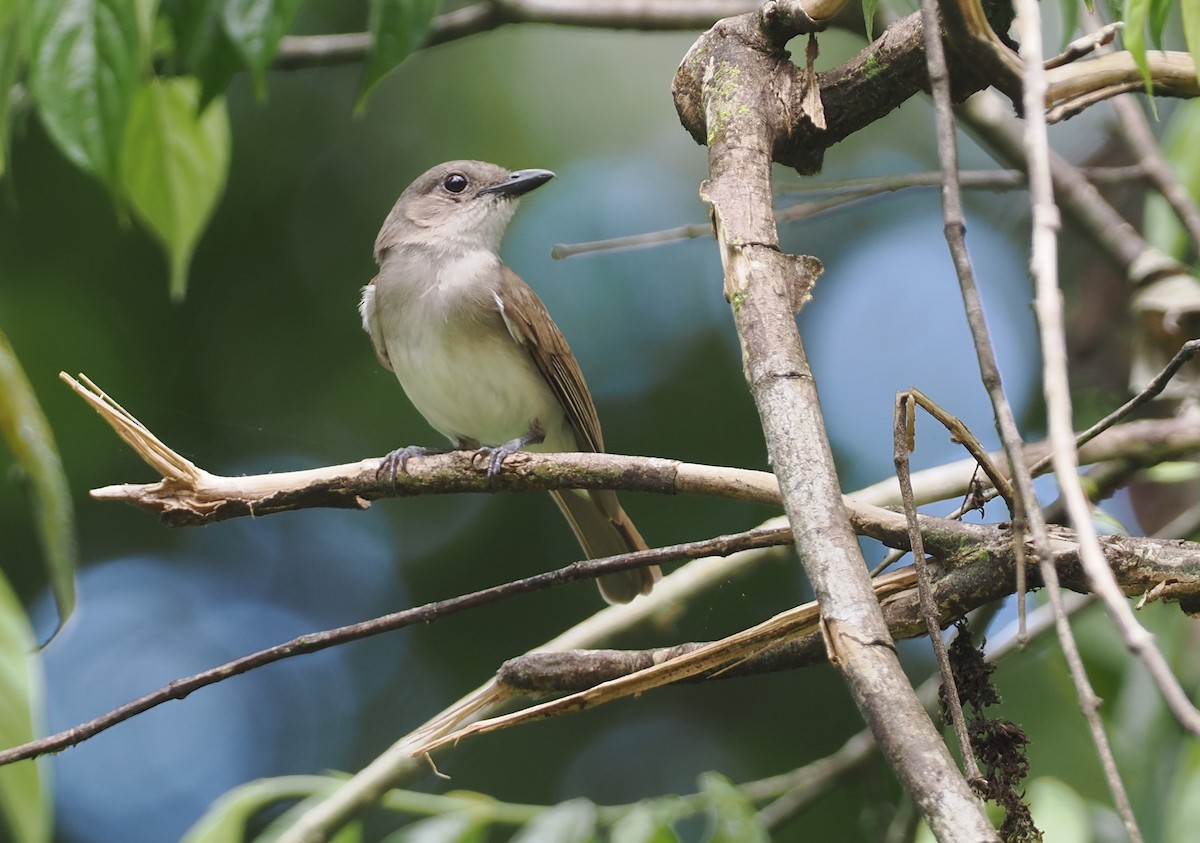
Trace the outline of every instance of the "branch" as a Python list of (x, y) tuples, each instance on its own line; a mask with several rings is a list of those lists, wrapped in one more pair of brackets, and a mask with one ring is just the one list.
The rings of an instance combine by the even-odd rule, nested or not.
[[(721, 18), (746, 12), (758, 6), (757, 0), (491, 0), (472, 4), (437, 16), (432, 21), (421, 47), (428, 48), (515, 23), (533, 23), (565, 26), (647, 31), (703, 30)], [(287, 71), (323, 66), (362, 62), (373, 46), (369, 32), (343, 34), (283, 37), (272, 65), (274, 69)]]
[[(724, 20), (694, 43), (677, 72), (673, 93), (683, 123), (708, 145), (710, 177), (700, 194), (711, 206), (725, 278), (725, 291), (742, 344), (745, 375), (760, 416), (772, 465), (779, 479), (788, 518), (796, 538), (796, 549), (821, 606), (821, 629), (830, 655), (895, 772), (941, 841), (996, 840), (995, 832), (918, 700), (900, 665), (843, 503), (813, 380), (793, 315), (807, 299), (821, 265), (815, 259), (788, 255), (779, 250), (770, 183), (772, 161), (803, 161), (814, 146), (795, 145), (794, 128), (815, 122), (804, 70), (792, 66), (783, 45), (802, 27), (778, 28), (770, 16), (775, 4), (767, 2), (761, 13)], [(801, 619), (792, 611), (736, 636), (738, 656), (749, 655), (764, 644), (795, 634)], [(703, 649), (651, 671), (670, 674), (681, 668), (677, 661), (691, 660), (690, 670), (718, 654)], [(825, 101), (825, 115), (834, 113)]]
[(229, 478), (204, 471), (166, 445), (135, 417), (82, 374), (79, 381), (62, 372), (59, 377), (92, 406), (129, 446), (164, 479), (156, 483), (115, 485), (92, 490), (94, 499), (126, 501), (156, 514), (169, 526), (194, 526), (246, 515), (258, 516), (311, 507), (366, 508), (371, 500), (386, 497), (467, 492), (540, 491), (561, 488), (618, 488), (672, 494), (712, 495), (778, 506), (778, 483), (770, 473), (690, 464), (672, 460), (590, 453), (547, 455), (519, 452), (506, 459), (501, 474), (489, 479), (486, 462), (477, 463), (478, 452), (466, 451), (412, 458), (394, 480), (379, 474), (383, 459), (368, 459), (355, 463), (298, 471)]
[[(922, 515), (917, 519), (923, 544), (941, 569), (931, 591), (942, 627), (973, 610), (1014, 594), (1016, 558), (1010, 529), (1002, 525), (975, 525)], [(691, 642), (668, 647), (639, 650), (578, 650), (520, 656), (504, 663), (496, 676), (500, 683), (524, 694), (576, 692), (690, 653), (714, 642)], [(1149, 595), (1189, 607), (1200, 597), (1200, 543), (1139, 537), (1108, 536), (1100, 538), (1106, 562), (1125, 595)], [(796, 640), (763, 649), (760, 653), (727, 666), (719, 666), (687, 678), (689, 682), (734, 678), (800, 668), (828, 660), (816, 618), (814, 601), (796, 611), (812, 612), (810, 625), (798, 631)], [(899, 639), (917, 638), (928, 633), (919, 602), (915, 570), (911, 566), (873, 579), (873, 588), (892, 636)], [(850, 512), (855, 531), (896, 549), (912, 550), (904, 515), (862, 506)], [(1091, 593), (1079, 556), (1079, 541), (1071, 530), (1056, 527), (1051, 538), (1052, 561), (1064, 585), (1083, 594)]]
[(40, 756), (76, 745), (114, 726), (163, 703), (184, 698), (199, 689), (284, 659), (311, 653), (422, 623), (430, 623), (461, 612), (572, 581), (590, 580), (609, 573), (673, 561), (721, 556), (790, 543), (790, 533), (785, 527), (776, 526), (701, 541), (625, 554), (617, 557), (576, 562), (560, 569), (386, 615), (372, 620), (306, 635), (181, 679), (92, 720), (59, 733), (0, 752), (0, 765)]

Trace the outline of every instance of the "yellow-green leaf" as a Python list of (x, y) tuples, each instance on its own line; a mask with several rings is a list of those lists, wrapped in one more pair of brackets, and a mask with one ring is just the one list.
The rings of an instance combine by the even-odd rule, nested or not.
[(1122, 37), (1125, 48), (1131, 53), (1141, 73), (1148, 95), (1153, 95), (1153, 84), (1147, 59), (1146, 32), (1151, 0), (1125, 0), (1123, 17), (1125, 25), (1122, 31)]
[(230, 129), (223, 99), (214, 100), (203, 112), (197, 113), (200, 91), (195, 79), (178, 78), (164, 81), (155, 79), (145, 82), (135, 96), (122, 152), (122, 174), (126, 192), (136, 215), (156, 237), (168, 253), (171, 270), (171, 296), (181, 299), (186, 290), (187, 272), (194, 249), (223, 191), (229, 167)]
[(50, 586), (56, 602), (59, 629), (71, 614), (75, 604), (74, 577), (77, 559), (72, 499), (67, 481), (50, 427), (14, 352), (5, 335), (0, 331), (0, 432), (21, 469), (28, 478), (33, 502), (35, 523), (45, 558)]
[[(34, 739), (41, 716), (43, 694), (39, 657), (34, 651), (34, 638), (24, 609), (5, 578), (0, 574), (0, 713), (0, 741), (4, 747), (16, 746)], [(0, 768), (0, 816), (4, 825), (0, 830), (0, 838), (27, 843), (47, 843), (51, 838), (50, 806), (39, 765), (33, 760), (26, 760)]]

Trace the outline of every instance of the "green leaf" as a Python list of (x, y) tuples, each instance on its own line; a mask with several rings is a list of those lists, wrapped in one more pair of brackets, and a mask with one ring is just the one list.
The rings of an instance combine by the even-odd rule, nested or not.
[[(1188, 191), (1194, 200), (1200, 200), (1200, 158), (1194, 151), (1200, 148), (1200, 101), (1192, 100), (1181, 104), (1175, 109), (1165, 133), (1162, 145), (1163, 153), (1172, 165), (1180, 182)], [(1184, 259), (1189, 246), (1188, 236), (1171, 207), (1158, 193), (1151, 193), (1147, 199), (1145, 209), (1145, 232), (1150, 242), (1163, 251), (1179, 259)], [(1200, 23), (1200, 13), (1196, 14)]]
[(40, 119), (59, 150), (77, 166), (101, 179), (112, 190), (119, 182), (120, 153), (131, 101), (146, 58), (147, 45), (142, 39), (138, 0), (39, 0), (32, 4), (29, 84)]
[[(32, 654), (34, 639), (25, 611), (5, 578), (0, 574), (0, 745), (10, 747), (25, 743), (35, 738), (35, 723), (41, 719), (43, 687), (38, 656)], [(0, 768), (0, 815), (3, 819), (0, 838), (27, 843), (48, 843), (51, 839), (51, 824), (49, 798), (36, 761), (26, 760)]]
[(595, 839), (597, 818), (595, 805), (586, 799), (574, 799), (557, 805), (539, 814), (528, 824), (519, 830), (511, 839), (511, 843), (586, 843)]
[(163, 7), (164, 13), (170, 24), (175, 43), (179, 71), (188, 73), (199, 79), (202, 87), (199, 109), (203, 110), (218, 96), (222, 94), (237, 71), (245, 67), (240, 53), (223, 26), (221, 16), (223, 0), (165, 0)]
[(370, 0), (368, 22), (368, 28), (372, 38), (372, 46), (365, 63), (356, 109), (361, 111), (365, 106), (367, 97), (376, 84), (418, 48), (424, 39), (437, 8), (437, 0)]
[(1153, 84), (1146, 55), (1146, 28), (1151, 0), (1125, 0), (1123, 19), (1125, 24), (1121, 34), (1125, 48), (1131, 53), (1141, 73), (1148, 95), (1153, 95)]
[(1182, 25), (1185, 43), (1195, 66), (1200, 69), (1200, 0), (1181, 0), (1180, 4)]
[(1075, 0), (1063, 0), (1059, 5), (1062, 31), (1060, 43), (1060, 53), (1073, 39), (1079, 26), (1079, 12), (1080, 4)]
[(866, 32), (867, 41), (873, 41), (873, 28), (874, 18), (879, 4), (879, 0), (862, 0), (862, 7)]
[(230, 131), (224, 101), (215, 101), (202, 113), (197, 113), (200, 86), (194, 79), (178, 78), (165, 81), (151, 80), (142, 86), (134, 101), (123, 151), (123, 175), (125, 188), (137, 216), (147, 226), (168, 252), (171, 268), (171, 297), (181, 299), (186, 289), (187, 271), (194, 248), (223, 190), (228, 171), (230, 147)]
[(385, 838), (381, 843), (481, 843), (485, 838), (486, 827), (468, 813), (451, 813), (418, 821), (403, 828)]
[(1149, 27), (1151, 38), (1157, 50), (1162, 50), (1162, 34), (1166, 23), (1170, 15), (1176, 0), (1150, 0), (1149, 19)]
[(643, 802), (636, 805), (613, 825), (609, 834), (610, 843), (678, 843), (679, 839), (672, 826), (672, 820), (677, 811), (670, 809), (664, 809), (660, 803)]
[(29, 12), (24, 0), (0, 0), (0, 176), (5, 172), (10, 145), (9, 117), (13, 88), (20, 76), (26, 57), (25, 21)]
[(0, 331), (0, 432), (25, 475), (29, 478), (36, 526), (43, 551), (50, 585), (58, 612), (58, 630), (65, 622), (75, 607), (75, 589), (74, 576), (77, 560), (72, 500), (68, 484), (49, 424), (6, 336)]
[(1088, 804), (1070, 787), (1060, 780), (1048, 776), (1032, 780), (1028, 789), (1028, 797), (1035, 824), (1044, 834), (1044, 839), (1058, 843), (1086, 843), (1095, 839), (1095, 830), (1090, 826)]
[(292, 27), (303, 0), (227, 0), (222, 11), (222, 20), (227, 34), (243, 58), (253, 77), (257, 95), (261, 98), (265, 97), (266, 89), (265, 76), (282, 38)]
[(315, 794), (327, 794), (344, 783), (344, 779), (327, 776), (284, 776), (253, 781), (229, 791), (216, 800), (204, 815), (187, 832), (179, 843), (242, 843), (248, 823), (262, 810), (282, 801), (309, 797)]
[(714, 825), (707, 843), (769, 843), (768, 833), (756, 816), (754, 808), (743, 792), (722, 775), (710, 772), (700, 777), (700, 784), (708, 802)]

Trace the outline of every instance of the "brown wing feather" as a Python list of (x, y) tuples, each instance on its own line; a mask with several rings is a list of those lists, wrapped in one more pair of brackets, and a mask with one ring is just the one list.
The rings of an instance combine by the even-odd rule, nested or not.
[(564, 408), (581, 450), (602, 452), (604, 448), (600, 425), (595, 407), (578, 364), (565, 339), (551, 319), (544, 305), (532, 290), (508, 267), (502, 264), (502, 281), (498, 292), (505, 320), (519, 333), (516, 337), (548, 382)]

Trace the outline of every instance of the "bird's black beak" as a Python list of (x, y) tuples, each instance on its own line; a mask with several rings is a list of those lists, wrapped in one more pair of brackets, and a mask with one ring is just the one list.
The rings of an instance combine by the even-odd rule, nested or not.
[(526, 169), (512, 172), (506, 180), (495, 185), (483, 188), (478, 191), (479, 194), (495, 194), (508, 197), (518, 197), (540, 186), (555, 176), (552, 171), (539, 169)]

